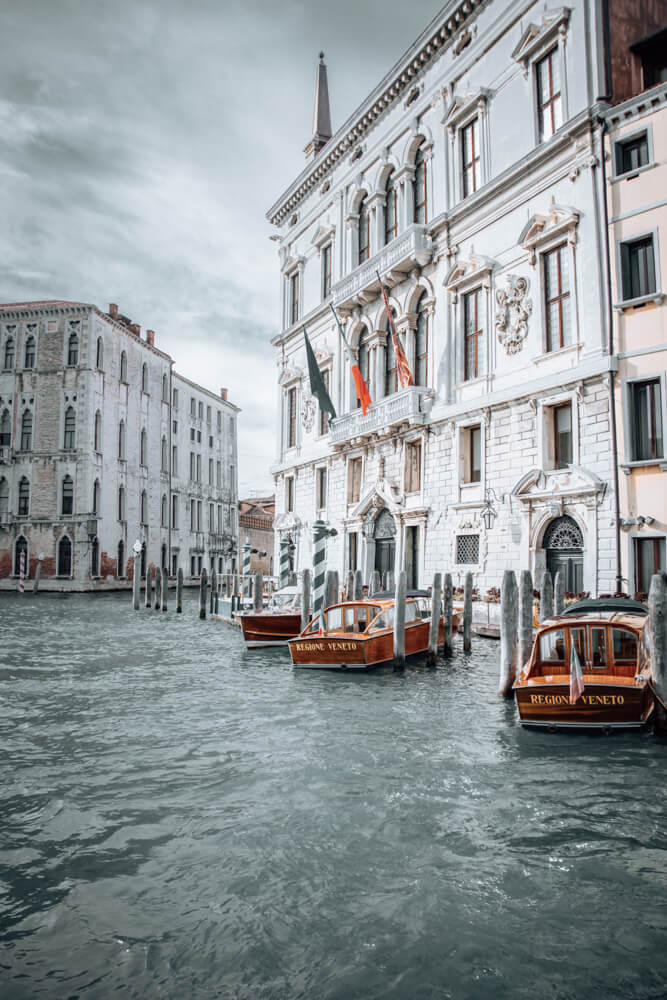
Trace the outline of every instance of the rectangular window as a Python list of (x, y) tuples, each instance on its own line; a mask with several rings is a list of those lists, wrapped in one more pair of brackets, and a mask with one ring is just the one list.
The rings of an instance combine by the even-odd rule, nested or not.
[(215, 506), (213, 503), (209, 503), (209, 530), (211, 533), (215, 533)]
[(476, 564), (479, 560), (479, 535), (459, 535), (456, 539), (456, 564)]
[(634, 538), (635, 558), (635, 588), (636, 592), (648, 594), (652, 577), (655, 573), (662, 572), (666, 569), (665, 556), (665, 537), (655, 537), (651, 538)]
[(539, 142), (543, 141), (551, 137), (562, 124), (562, 104), (558, 50), (555, 46), (546, 56), (537, 63), (536, 70), (538, 123)]
[(206, 419), (207, 425), (211, 425), (212, 414), (212, 410), (210, 405), (207, 405), (206, 410)]
[(421, 455), (422, 445), (421, 440), (406, 443), (405, 452), (405, 492), (409, 494), (419, 492), (421, 485)]
[(216, 484), (219, 489), (222, 485), (222, 471), (221, 461), (218, 460), (216, 463)]
[[(330, 416), (329, 412), (320, 408), (319, 411), (319, 432), (320, 436), (326, 435), (329, 431), (329, 426)], [(327, 393), (329, 393), (330, 383), (330, 369), (325, 369), (321, 374)]]
[[(354, 571), (358, 568), (358, 532), (351, 532), (348, 537), (348, 569)], [(348, 595), (347, 599), (352, 600), (352, 595)]]
[(659, 459), (664, 458), (661, 388), (659, 378), (630, 384), (631, 398), (631, 424), (633, 432), (633, 442), (632, 459), (636, 461)]
[(296, 445), (297, 433), (297, 389), (294, 387), (288, 390), (287, 397), (288, 432), (287, 436), (288, 440), (288, 447), (293, 447)]
[(197, 502), (197, 530), (200, 531), (202, 530), (202, 502), (201, 500)]
[(217, 411), (217, 415), (216, 428), (219, 434), (222, 430), (222, 415), (221, 411)]
[(194, 397), (191, 397), (190, 402), (190, 414), (192, 417), (196, 417), (196, 401)]
[(213, 459), (209, 459), (208, 466), (208, 482), (209, 486), (214, 486), (213, 471), (214, 466)]
[(322, 510), (326, 507), (327, 499), (327, 471), (326, 467), (321, 467), (316, 469), (316, 505), (318, 510)]
[(172, 449), (172, 475), (177, 477), (178, 473), (178, 453), (177, 446), (173, 444)]
[(196, 457), (196, 479), (197, 483), (201, 483), (202, 479), (201, 466), (201, 455), (198, 454)]
[(620, 247), (621, 261), (621, 284), (623, 301), (631, 300), (656, 293), (656, 278), (654, 245), (652, 234), (639, 239), (622, 243)]
[(463, 298), (464, 346), (464, 381), (468, 381), (479, 377), (481, 370), (481, 353), (483, 329), (482, 306), (482, 289), (476, 289), (475, 291), (465, 294)]
[(190, 480), (193, 481), (195, 480), (195, 455), (192, 451), (190, 454)]
[(179, 528), (178, 521), (178, 497), (175, 493), (172, 497), (172, 516), (171, 520), (172, 528), (175, 529)]
[(464, 428), (464, 483), (479, 483), (481, 480), (481, 426), (477, 426)]
[(475, 117), (471, 122), (460, 130), (462, 182), (462, 197), (466, 198), (477, 190), (481, 183), (481, 165), (479, 135), (479, 121)]
[(349, 460), (348, 465), (348, 503), (356, 503), (360, 500), (362, 473), (362, 458), (358, 457)]
[(546, 352), (555, 351), (572, 343), (571, 325), (569, 261), (567, 245), (564, 244), (543, 255), (543, 267), (546, 323)]
[(174, 409), (178, 409), (178, 397), (179, 393), (177, 388), (173, 388), (172, 393), (172, 405)]
[(327, 244), (322, 248), (321, 255), (322, 279), (322, 298), (325, 299), (330, 295), (331, 289), (331, 282), (332, 248), (331, 244)]
[(616, 176), (631, 173), (648, 164), (649, 160), (649, 153), (648, 134), (644, 132), (625, 141), (621, 140), (615, 143), (615, 170)]
[(178, 429), (178, 424), (176, 420), (172, 420), (172, 431), (175, 435), (176, 434)]
[(196, 501), (191, 498), (190, 505), (190, 525), (191, 531), (194, 531), (196, 527)]
[(285, 482), (285, 507), (287, 512), (294, 512), (294, 477), (286, 477)]
[(193, 428), (190, 428), (190, 439), (191, 441), (195, 441), (196, 433), (194, 426)]
[(299, 318), (299, 272), (297, 271), (289, 278), (290, 300), (289, 311), (291, 325), (297, 322)]
[(572, 463), (572, 413), (571, 404), (567, 403), (553, 408), (554, 454), (554, 469), (560, 469), (565, 468)]

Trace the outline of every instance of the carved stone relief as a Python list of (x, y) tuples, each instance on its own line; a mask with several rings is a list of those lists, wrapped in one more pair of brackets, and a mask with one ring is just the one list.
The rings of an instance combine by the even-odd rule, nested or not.
[(496, 327), (499, 341), (504, 347), (508, 355), (514, 355), (520, 351), (528, 332), (528, 321), (532, 311), (532, 301), (525, 297), (529, 286), (526, 278), (508, 275), (506, 281), (506, 288), (496, 290), (496, 301), (498, 310), (496, 318)]

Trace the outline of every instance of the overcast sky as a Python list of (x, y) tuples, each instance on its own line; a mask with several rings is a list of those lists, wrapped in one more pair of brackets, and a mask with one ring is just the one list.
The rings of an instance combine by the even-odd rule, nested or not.
[(111, 300), (136, 323), (156, 330), (156, 344), (174, 357), (178, 371), (216, 392), (224, 385), (242, 410), (239, 421), (239, 492), (273, 491), (275, 362), (270, 340), (278, 330), (278, 254), (264, 213), (305, 165), (303, 149), (310, 137), (315, 75), (319, 49), (326, 51), (333, 126), (336, 130), (440, 9), (437, 0), (335, 0), (277, 2), (261, 0), (0, 0), (0, 302), (58, 298), (92, 302), (105, 310)]

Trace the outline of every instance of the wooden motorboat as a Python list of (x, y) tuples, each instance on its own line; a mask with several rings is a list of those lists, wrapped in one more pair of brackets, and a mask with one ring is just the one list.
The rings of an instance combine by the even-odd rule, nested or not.
[[(362, 601), (351, 601), (333, 605), (323, 612), (324, 630), (319, 616), (315, 616), (299, 636), (289, 641), (289, 647), (294, 667), (301, 668), (352, 671), (366, 671), (393, 661), (394, 598), (383, 595), (378, 595)], [(423, 654), (427, 651), (430, 625), (430, 596), (425, 592), (409, 592), (406, 600), (405, 617), (405, 656)], [(444, 643), (444, 622), (442, 616), (439, 625), (439, 644)], [(458, 615), (453, 615), (453, 631), (458, 627)]]
[(642, 727), (650, 719), (654, 706), (651, 684), (651, 668), (646, 635), (647, 608), (637, 602), (621, 599), (579, 601), (564, 613), (543, 622), (537, 630), (530, 658), (514, 685), (520, 721), (523, 725), (548, 727), (552, 729), (576, 727), (609, 729)]
[(285, 646), (289, 639), (299, 635), (301, 628), (301, 599), (299, 587), (289, 586), (276, 591), (270, 604), (258, 611), (244, 611), (236, 613), (236, 618), (240, 623), (246, 648), (250, 649), (272, 646)]

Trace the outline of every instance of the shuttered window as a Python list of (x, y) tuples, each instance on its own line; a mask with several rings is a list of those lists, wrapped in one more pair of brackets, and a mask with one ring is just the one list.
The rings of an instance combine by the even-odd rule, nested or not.
[(406, 443), (405, 460), (405, 493), (414, 493), (420, 491), (421, 481), (421, 441), (415, 441)]

